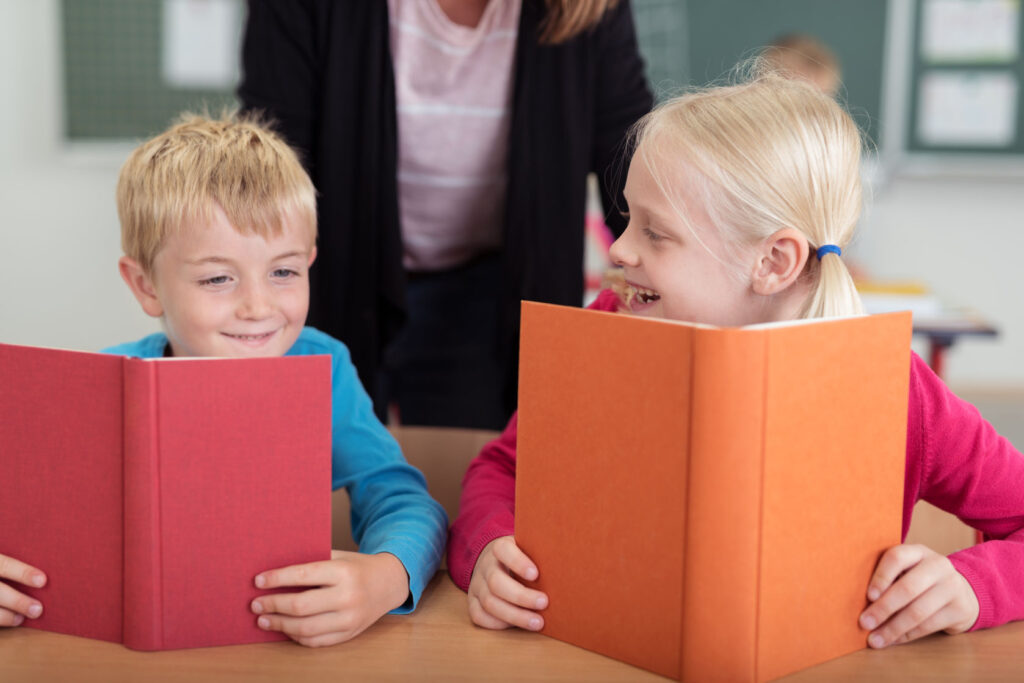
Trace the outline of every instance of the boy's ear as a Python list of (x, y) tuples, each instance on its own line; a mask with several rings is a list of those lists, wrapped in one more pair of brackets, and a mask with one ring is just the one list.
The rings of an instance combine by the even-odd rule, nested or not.
[(797, 280), (803, 270), (809, 256), (809, 247), (806, 239), (800, 231), (792, 228), (784, 228), (774, 233), (763, 242), (757, 252), (758, 258), (753, 275), (752, 287), (757, 294), (768, 296), (784, 291)]
[(146, 313), (153, 317), (160, 317), (163, 313), (162, 305), (159, 300), (151, 277), (137, 261), (126, 256), (122, 256), (118, 262), (120, 274)]
[(309, 259), (307, 264), (307, 268), (311, 267), (316, 258), (317, 254), (317, 249), (314, 245), (310, 252)]

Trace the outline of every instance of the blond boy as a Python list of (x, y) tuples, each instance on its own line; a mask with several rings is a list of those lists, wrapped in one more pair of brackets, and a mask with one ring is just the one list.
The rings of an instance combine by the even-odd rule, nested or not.
[[(250, 606), (260, 628), (282, 632), (306, 646), (324, 646), (351, 639), (388, 612), (411, 612), (438, 565), (446, 538), (447, 521), (443, 508), (428, 496), (422, 474), (407, 464), (394, 440), (377, 419), (343, 343), (304, 325), (309, 303), (309, 269), (316, 256), (316, 212), (314, 187), (292, 150), (260, 121), (227, 116), (217, 119), (187, 115), (165, 132), (137, 147), (122, 169), (116, 193), (124, 254), (119, 262), (120, 273), (146, 313), (161, 319), (164, 331), (104, 351), (140, 357), (179, 356), (241, 357), (328, 354), (332, 356), (332, 487), (346, 486), (352, 502), (353, 533), (361, 552), (332, 551), (332, 560), (264, 571), (253, 579), (258, 588), (307, 587), (304, 591), (259, 596)], [(17, 625), (42, 613), (43, 606), (0, 580), (0, 625)], [(43, 570), (0, 555), (0, 577), (30, 585), (46, 584)]]

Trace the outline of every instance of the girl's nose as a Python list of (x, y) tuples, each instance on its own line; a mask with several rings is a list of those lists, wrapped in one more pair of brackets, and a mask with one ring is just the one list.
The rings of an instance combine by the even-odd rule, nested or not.
[(635, 250), (631, 247), (630, 234), (630, 228), (628, 225), (626, 231), (618, 238), (614, 242), (609, 249), (609, 256), (613, 264), (617, 266), (636, 266), (639, 262), (639, 257)]

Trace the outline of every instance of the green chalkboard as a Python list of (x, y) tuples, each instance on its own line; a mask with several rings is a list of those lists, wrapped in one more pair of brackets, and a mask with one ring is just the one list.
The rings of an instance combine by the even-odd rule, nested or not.
[(233, 87), (217, 90), (175, 88), (165, 83), (161, 73), (161, 58), (163, 6), (161, 0), (61, 0), (62, 19), (66, 138), (75, 141), (148, 137), (161, 131), (182, 111), (207, 106), (213, 112), (234, 103)]
[(702, 85), (725, 78), (737, 63), (753, 56), (781, 35), (797, 32), (812, 35), (830, 47), (840, 62), (843, 74), (843, 89), (839, 97), (871, 140), (878, 141), (887, 11), (887, 0), (633, 0), (639, 43), (647, 61), (650, 79), (658, 95), (671, 94), (672, 89), (690, 85)]

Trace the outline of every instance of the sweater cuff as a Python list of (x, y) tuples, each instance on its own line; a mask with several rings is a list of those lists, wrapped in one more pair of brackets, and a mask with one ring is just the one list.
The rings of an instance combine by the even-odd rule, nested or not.
[(979, 611), (977, 619), (968, 631), (972, 631), (990, 627), (994, 622), (994, 608), (992, 599), (988, 592), (984, 578), (978, 575), (969, 559), (970, 548), (950, 555), (949, 559), (953, 565), (954, 569), (966, 579), (974, 592), (979, 604)]
[(441, 548), (433, 544), (425, 554), (422, 549), (411, 548), (406, 544), (390, 541), (371, 548), (361, 548), (360, 552), (371, 554), (389, 553), (395, 556), (403, 566), (408, 576), (409, 590), (409, 598), (400, 606), (388, 614), (406, 614), (414, 611), (418, 605), (423, 591), (436, 572), (440, 563)]
[(498, 538), (514, 534), (514, 515), (509, 511), (503, 511), (490, 519), (483, 525), (468, 546), (457, 571), (449, 567), (452, 580), (462, 591), (468, 591), (470, 581), (481, 552), (489, 543)]

